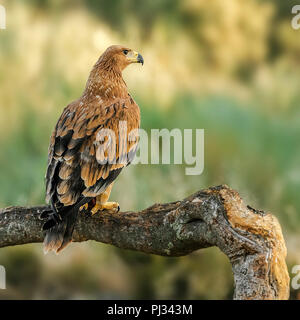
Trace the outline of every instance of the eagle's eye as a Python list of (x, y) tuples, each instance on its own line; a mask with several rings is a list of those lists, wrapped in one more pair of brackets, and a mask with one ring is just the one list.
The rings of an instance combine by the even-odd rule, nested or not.
[(129, 51), (127, 50), (123, 50), (123, 52), (126, 56), (127, 55)]

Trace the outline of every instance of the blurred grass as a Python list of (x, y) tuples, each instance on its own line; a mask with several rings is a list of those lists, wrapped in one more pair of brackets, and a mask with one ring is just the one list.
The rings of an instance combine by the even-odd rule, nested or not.
[[(298, 195), (300, 187), (300, 155), (299, 140), (300, 122), (299, 95), (300, 71), (298, 35), (290, 28), (286, 6), (279, 1), (229, 0), (227, 8), (218, 0), (209, 5), (204, 1), (144, 1), (142, 6), (139, 1), (62, 1), (3, 1), (8, 13), (6, 30), (0, 33), (0, 206), (40, 204), (44, 202), (44, 178), (50, 134), (64, 106), (80, 95), (91, 67), (105, 47), (113, 43), (123, 43), (143, 53), (146, 63), (143, 69), (131, 66), (124, 75), (130, 90), (141, 108), (142, 127), (148, 131), (153, 128), (205, 128), (205, 169), (201, 176), (185, 176), (185, 165), (133, 165), (124, 170), (114, 187), (112, 198), (120, 203), (122, 210), (139, 210), (154, 203), (178, 200), (202, 188), (225, 183), (238, 190), (248, 204), (256, 208), (269, 210), (279, 218), (287, 241), (289, 267), (299, 262), (300, 199)], [(6, 267), (8, 275), (8, 289), (0, 292), (0, 298), (51, 298), (101, 298), (228, 299), (232, 297), (233, 285), (229, 261), (216, 249), (207, 249), (182, 258), (166, 258), (121, 250), (110, 246), (88, 242), (72, 245), (60, 256), (42, 256), (41, 244), (0, 249), (0, 263)], [(294, 299), (298, 293), (292, 292)]]

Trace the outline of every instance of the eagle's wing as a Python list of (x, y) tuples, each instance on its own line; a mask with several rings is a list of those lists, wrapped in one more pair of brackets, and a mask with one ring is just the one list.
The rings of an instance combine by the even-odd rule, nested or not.
[[(90, 102), (86, 104), (82, 102), (75, 102), (66, 107), (61, 116), (52, 135), (49, 149), (48, 162), (48, 167), (46, 175), (46, 200), (54, 203), (57, 208), (64, 206), (71, 206), (77, 203), (84, 197), (95, 197), (103, 192), (118, 175), (124, 166), (130, 163), (136, 151), (138, 139), (137, 130), (139, 127), (140, 118), (139, 109), (135, 102), (130, 97), (127, 99), (114, 101), (106, 106), (100, 105), (98, 101)], [(115, 141), (109, 136), (103, 136), (103, 129), (109, 129), (115, 135)], [(124, 129), (124, 125), (127, 126), (127, 133)], [(115, 153), (108, 151), (115, 149)], [(128, 140), (128, 134), (132, 135)]]

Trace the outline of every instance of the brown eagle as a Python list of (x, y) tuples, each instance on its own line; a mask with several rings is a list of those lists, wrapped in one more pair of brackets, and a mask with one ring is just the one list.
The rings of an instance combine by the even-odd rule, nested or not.
[[(143, 57), (138, 53), (126, 47), (115, 45), (108, 48), (100, 57), (94, 66), (90, 74), (84, 91), (81, 97), (67, 106), (64, 110), (57, 123), (51, 138), (48, 155), (48, 164), (46, 176), (46, 201), (51, 204), (51, 209), (45, 211), (41, 214), (41, 218), (46, 220), (42, 228), (45, 230), (44, 251), (47, 252), (52, 250), (58, 253), (72, 240), (72, 235), (79, 209), (90, 207), (93, 214), (100, 210), (119, 211), (119, 204), (115, 202), (108, 202), (113, 183), (124, 167), (130, 164), (136, 152), (138, 135), (129, 139), (130, 132), (138, 131), (140, 123), (140, 113), (139, 108), (128, 92), (126, 84), (122, 77), (122, 71), (131, 63), (144, 63)], [(106, 134), (106, 131), (113, 133), (112, 135)]]

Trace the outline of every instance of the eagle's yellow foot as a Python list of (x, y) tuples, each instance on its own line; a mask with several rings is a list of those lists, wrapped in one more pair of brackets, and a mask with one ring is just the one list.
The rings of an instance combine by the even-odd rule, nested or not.
[(85, 204), (79, 208), (80, 211), (84, 211), (82, 210), (87, 211), (88, 210), (89, 204), (87, 203)]
[(105, 203), (96, 203), (94, 207), (91, 210), (92, 215), (93, 215), (99, 211), (103, 211), (106, 210), (113, 213), (118, 212), (120, 209), (120, 207), (118, 203), (116, 202), (107, 202)]

